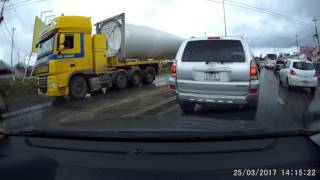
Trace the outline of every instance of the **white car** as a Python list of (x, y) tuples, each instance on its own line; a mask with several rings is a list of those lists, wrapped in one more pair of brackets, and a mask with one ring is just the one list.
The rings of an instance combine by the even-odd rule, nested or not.
[(275, 69), (276, 66), (277, 56), (276, 54), (267, 54), (265, 57), (265, 67), (268, 69)]
[(280, 85), (284, 85), (290, 90), (295, 86), (299, 87), (303, 87), (310, 88), (313, 93), (318, 85), (318, 81), (315, 69), (312, 63), (304, 60), (298, 59), (288, 59), (285, 63), (283, 68), (280, 70), (279, 75), (279, 83)]

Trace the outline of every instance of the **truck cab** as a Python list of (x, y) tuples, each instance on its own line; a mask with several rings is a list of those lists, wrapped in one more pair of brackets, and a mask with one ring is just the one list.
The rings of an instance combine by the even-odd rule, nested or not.
[(36, 73), (39, 77), (39, 87), (40, 93), (51, 96), (60, 96), (69, 95), (68, 81), (74, 75), (81, 73), (87, 74), (94, 72), (92, 57), (91, 26), (91, 22), (88, 17), (70, 16), (62, 16), (58, 17), (45, 27), (45, 28), (41, 33), (39, 41), (37, 45), (38, 49), (39, 49), (36, 64)]

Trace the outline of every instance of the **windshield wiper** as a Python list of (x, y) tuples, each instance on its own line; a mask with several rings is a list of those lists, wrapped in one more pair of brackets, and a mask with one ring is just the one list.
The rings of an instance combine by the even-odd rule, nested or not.
[(261, 130), (257, 131), (245, 132), (241, 131), (219, 132), (208, 132), (204, 131), (200, 132), (191, 132), (179, 131), (169, 132), (141, 131), (118, 131), (114, 132), (98, 131), (78, 131), (56, 130), (40, 130), (26, 129), (28, 130), (16, 131), (8, 131), (7, 135), (11, 135), (29, 137), (55, 138), (68, 139), (95, 140), (130, 141), (200, 141), (223, 140), (232, 140), (249, 139), (272, 138), (280, 137), (301, 136), (309, 136), (320, 133), (320, 131), (313, 131), (302, 129), (293, 130), (285, 131), (263, 131)]

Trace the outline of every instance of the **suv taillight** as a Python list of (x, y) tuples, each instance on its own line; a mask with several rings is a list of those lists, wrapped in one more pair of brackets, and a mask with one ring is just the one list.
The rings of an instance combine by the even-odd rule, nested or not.
[(292, 75), (296, 75), (296, 72), (292, 69), (290, 69), (290, 74)]
[(176, 65), (174, 62), (172, 65), (171, 71), (171, 75), (174, 77), (176, 77)]
[(253, 59), (250, 63), (250, 79), (253, 80), (258, 80), (258, 70), (256, 64), (254, 60)]

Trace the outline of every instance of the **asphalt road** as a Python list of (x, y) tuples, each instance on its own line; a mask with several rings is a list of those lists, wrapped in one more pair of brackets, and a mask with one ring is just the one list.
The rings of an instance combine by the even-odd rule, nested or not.
[(154, 130), (155, 128), (161, 130), (205, 130), (226, 131), (245, 130), (249, 129), (254, 130), (280, 130), (305, 128), (306, 114), (308, 107), (314, 96), (308, 89), (298, 89), (288, 92), (285, 87), (279, 87), (278, 74), (268, 70), (262, 70), (260, 76), (260, 93), (257, 111), (250, 109), (236, 107), (231, 109), (219, 108), (207, 108), (199, 106), (196, 107), (196, 112), (192, 114), (186, 114), (181, 111), (175, 100), (175, 94), (167, 88), (167, 75), (159, 75), (153, 85), (146, 85), (139, 87), (133, 87), (122, 91), (111, 90), (102, 95), (92, 96), (79, 101), (71, 101), (57, 105), (53, 105), (42, 109), (4, 119), (3, 126), (9, 129), (38, 128), (62, 129), (60, 128), (73, 129), (106, 130)]

